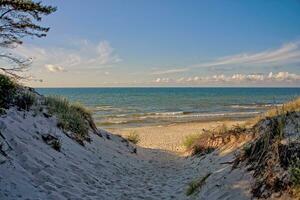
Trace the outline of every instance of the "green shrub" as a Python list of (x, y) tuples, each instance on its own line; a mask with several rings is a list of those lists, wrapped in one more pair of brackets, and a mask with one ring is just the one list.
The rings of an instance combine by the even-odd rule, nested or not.
[(291, 179), (293, 186), (300, 186), (300, 159), (298, 158), (296, 158), (294, 162), (292, 164), (289, 170), (290, 172)]
[(195, 141), (196, 143), (201, 136), (200, 134), (192, 134), (187, 136), (186, 136), (183, 142), (184, 147), (188, 150), (192, 149), (194, 147)]
[(247, 157), (251, 155), (252, 151), (252, 144), (250, 143), (248, 143), (244, 145), (243, 150), (243, 151)]
[(140, 141), (139, 136), (136, 132), (132, 132), (127, 136), (127, 140), (135, 144), (136, 144)]
[(22, 94), (16, 96), (15, 101), (15, 103), (19, 109), (25, 110), (29, 110), (29, 109), (36, 101), (36, 97), (34, 93), (27, 91), (23, 93), (20, 93)]
[(17, 84), (12, 80), (8, 77), (6, 75), (0, 74), (0, 108), (8, 108), (9, 104), (11, 104), (16, 92), (16, 88)]
[(91, 118), (91, 116), (89, 112), (81, 106), (77, 104), (70, 104), (68, 100), (66, 98), (62, 97), (54, 96), (49, 96), (51, 97), (46, 97), (45, 103), (47, 106), (50, 113), (56, 115), (58, 119), (58, 126), (64, 130), (67, 131), (71, 131), (74, 135), (75, 133), (75, 138), (78, 142), (82, 143), (82, 141), (87, 139), (88, 135), (89, 125), (87, 121), (87, 118)]

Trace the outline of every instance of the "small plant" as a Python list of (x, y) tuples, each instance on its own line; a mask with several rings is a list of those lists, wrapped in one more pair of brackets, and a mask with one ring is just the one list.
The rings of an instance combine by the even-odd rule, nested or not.
[(50, 134), (43, 134), (42, 137), (43, 141), (48, 145), (52, 147), (54, 150), (59, 151), (61, 150), (61, 143), (59, 139), (59, 138), (56, 137)]
[(187, 136), (186, 136), (183, 142), (183, 146), (188, 150), (192, 149), (194, 146), (195, 142), (199, 139), (201, 135), (199, 134), (192, 134)]
[(186, 195), (189, 196), (200, 190), (202, 186), (203, 186), (205, 182), (211, 174), (212, 173), (209, 173), (207, 174), (203, 177), (197, 180), (195, 180), (189, 183), (188, 187), (186, 191)]
[(137, 144), (140, 140), (139, 135), (134, 131), (135, 132), (132, 132), (127, 136), (127, 140), (135, 144)]
[(55, 150), (60, 152), (61, 148), (61, 144), (59, 140), (54, 140), (51, 144), (52, 148)]

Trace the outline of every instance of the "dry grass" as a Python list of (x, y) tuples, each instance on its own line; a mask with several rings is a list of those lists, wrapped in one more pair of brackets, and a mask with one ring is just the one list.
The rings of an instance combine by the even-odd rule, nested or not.
[[(280, 193), (286, 191), (290, 191), (295, 196), (299, 198), (300, 184), (300, 161), (296, 159), (300, 157), (300, 141), (299, 137), (296, 141), (290, 141), (285, 134), (285, 128), (288, 123), (297, 123), (298, 116), (300, 109), (300, 97), (293, 101), (286, 103), (280, 107), (274, 108), (269, 110), (261, 116), (255, 118), (248, 122), (249, 127), (243, 126), (237, 126), (230, 128), (224, 125), (212, 130), (205, 130), (203, 134), (191, 136), (185, 140), (185, 144), (187, 148), (192, 149), (192, 154), (198, 154), (202, 155), (210, 152), (210, 150), (218, 148), (230, 143), (244, 142), (246, 137), (255, 138), (252, 142), (245, 145), (240, 155), (236, 159), (233, 167), (237, 167), (239, 163), (244, 162), (249, 166), (248, 170), (253, 170), (256, 181), (252, 188), (253, 196), (259, 198), (268, 198), (274, 193)], [(198, 181), (190, 183), (188, 194), (192, 194), (201, 185)], [(298, 133), (299, 130), (294, 130)]]
[[(241, 162), (245, 162), (249, 166), (249, 170), (253, 170), (256, 181), (252, 189), (253, 196), (259, 198), (269, 198), (274, 193), (281, 193), (284, 191), (290, 191), (295, 194), (299, 191), (300, 185), (300, 163), (298, 159), (300, 156), (300, 139), (294, 140), (290, 140), (288, 135), (285, 135), (285, 125), (293, 123), (297, 123), (298, 113), (300, 110), (300, 98), (287, 103), (280, 107), (269, 110), (263, 115), (256, 118), (256, 119), (252, 121), (257, 123), (252, 126), (253, 131), (257, 134), (257, 138), (253, 141), (245, 146), (243, 150), (236, 160), (235, 167)], [(295, 134), (299, 133), (299, 130), (295, 130)]]
[(216, 129), (208, 130), (203, 129), (203, 133), (199, 134), (193, 134), (189, 136), (187, 136), (183, 143), (183, 144), (188, 152), (189, 151), (192, 155), (202, 155), (210, 153), (215, 150), (215, 149), (232, 141), (235, 141), (241, 137), (243, 132), (245, 132), (246, 128), (242, 125), (235, 125), (229, 128), (226, 124), (222, 124), (222, 125), (215, 128)]
[(266, 118), (275, 117), (273, 116), (283, 115), (289, 112), (298, 111), (300, 111), (300, 97), (299, 97), (295, 99), (286, 103), (281, 106), (277, 106), (271, 109), (270, 109), (264, 113), (253, 118), (248, 120), (246, 123), (247, 125), (252, 126), (256, 124), (260, 121)]

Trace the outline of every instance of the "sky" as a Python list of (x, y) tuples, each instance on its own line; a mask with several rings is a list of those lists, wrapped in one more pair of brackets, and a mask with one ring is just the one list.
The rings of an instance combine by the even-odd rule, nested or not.
[(52, 27), (46, 38), (39, 39), (26, 38), (23, 45), (14, 50), (21, 56), (34, 58), (29, 72), (34, 78), (42, 81), (27, 81), (27, 85), (35, 87), (94, 87), (145, 86), (154, 87), (177, 86), (205, 87), (214, 86), (300, 86), (300, 0), (275, 1), (267, 0), (238, 1), (192, 0), (187, 1), (177, 0), (94, 0), (85, 1), (79, 0), (44, 0), (43, 3), (57, 6), (58, 10), (54, 13), (44, 17), (41, 24)]

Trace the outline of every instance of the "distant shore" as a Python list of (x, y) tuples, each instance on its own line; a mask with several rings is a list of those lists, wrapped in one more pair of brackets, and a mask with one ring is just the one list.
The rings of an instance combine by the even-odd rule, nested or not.
[(160, 149), (174, 152), (179, 153), (183, 153), (184, 151), (183, 141), (188, 135), (197, 134), (201, 134), (203, 131), (203, 129), (213, 129), (224, 124), (228, 127), (238, 124), (241, 124), (245, 122), (245, 119), (241, 120), (231, 119), (222, 119), (222, 120), (199, 122), (177, 123), (172, 124), (168, 125), (152, 126), (137, 127), (131, 128), (107, 128), (107, 130), (111, 132), (122, 136), (126, 138), (130, 133), (137, 133), (140, 139), (138, 145), (142, 147), (156, 149)]

